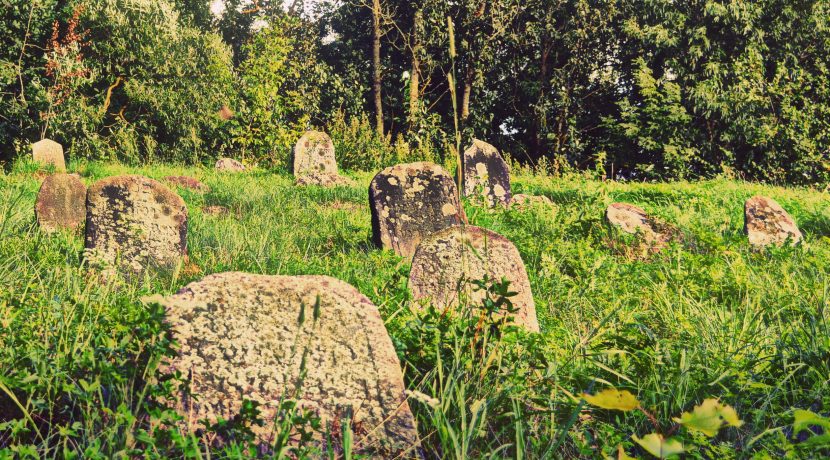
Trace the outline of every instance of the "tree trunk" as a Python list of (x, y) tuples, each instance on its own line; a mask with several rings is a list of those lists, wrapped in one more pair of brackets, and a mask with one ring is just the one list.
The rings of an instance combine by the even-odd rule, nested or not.
[(550, 50), (546, 43), (542, 43), (539, 77), (539, 95), (537, 105), (537, 119), (535, 123), (533, 135), (533, 149), (532, 154), (535, 159), (541, 158), (544, 154), (544, 148), (546, 133), (546, 120), (547, 114), (544, 108), (547, 99), (548, 81), (548, 65)]
[(380, 25), (381, 13), (381, 9), (380, 0), (373, 0), (372, 14), (373, 18), (373, 92), (376, 115), (376, 126), (377, 132), (380, 136), (384, 136), (383, 110), (382, 103), (382, 92), (381, 45), (381, 29)]
[(422, 11), (418, 10), (415, 14), (410, 39), (412, 56), (411, 61), (410, 89), (409, 100), (409, 127), (410, 131), (414, 131), (417, 127), (420, 111), (419, 102), (420, 86), (420, 59), (421, 47), (420, 36), (423, 18)]
[(473, 83), (475, 74), (475, 70), (471, 62), (468, 66), (465, 74), (462, 98), (461, 120), (465, 121), (469, 118), (470, 112), (470, 102)]

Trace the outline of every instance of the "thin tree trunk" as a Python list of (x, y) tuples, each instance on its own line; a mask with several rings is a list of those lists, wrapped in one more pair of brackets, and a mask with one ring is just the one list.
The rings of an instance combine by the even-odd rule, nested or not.
[(533, 156), (537, 159), (542, 157), (544, 152), (546, 120), (547, 114), (544, 108), (547, 97), (548, 83), (548, 65), (550, 50), (544, 42), (542, 45), (539, 76), (539, 95), (537, 105), (537, 119), (534, 127), (533, 150)]
[(468, 66), (465, 74), (462, 98), (461, 120), (465, 121), (469, 118), (470, 112), (470, 102), (473, 83), (475, 74), (475, 70), (472, 65), (472, 62)]
[(376, 128), (379, 135), (384, 136), (383, 112), (382, 101), (382, 92), (381, 45), (381, 30), (380, 26), (381, 10), (380, 0), (373, 0), (372, 17), (373, 15), (373, 91), (376, 115)]
[(409, 100), (409, 128), (411, 132), (416, 129), (420, 112), (419, 100), (420, 88), (420, 55), (421, 51), (420, 32), (422, 26), (423, 16), (422, 11), (418, 10), (415, 14), (412, 29), (410, 36), (412, 57), (411, 62), (410, 89)]

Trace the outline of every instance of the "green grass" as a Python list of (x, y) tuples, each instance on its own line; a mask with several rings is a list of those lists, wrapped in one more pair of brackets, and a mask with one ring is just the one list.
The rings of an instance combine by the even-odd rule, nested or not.
[[(802, 188), (781, 188), (724, 180), (689, 183), (633, 184), (517, 174), (513, 191), (546, 195), (556, 203), (556, 210), (495, 211), (466, 207), (470, 222), (505, 235), (517, 245), (527, 267), (543, 333), (535, 336), (516, 331), (475, 333), (464, 318), (452, 320), (432, 312), (414, 314), (407, 306), (408, 262), (372, 246), (367, 191), (371, 173), (352, 174), (359, 186), (339, 189), (295, 188), (291, 176), (264, 171), (225, 176), (211, 170), (162, 166), (139, 168), (87, 163), (71, 165), (88, 183), (109, 175), (135, 173), (158, 179), (171, 174), (197, 176), (212, 189), (207, 195), (180, 190), (190, 212), (188, 241), (191, 261), (201, 272), (192, 269), (118, 284), (101, 283), (81, 265), (82, 235), (43, 235), (34, 223), (33, 206), (39, 183), (30, 165), (19, 164), (0, 178), (0, 458), (38, 456), (47, 458), (132, 456), (205, 458), (251, 456), (244, 438), (223, 448), (206, 447), (202, 439), (182, 434), (163, 422), (173, 415), (158, 403), (168, 394), (167, 383), (154, 378), (156, 365), (172, 347), (163, 334), (162, 311), (139, 301), (143, 296), (171, 293), (206, 274), (229, 271), (290, 275), (323, 273), (351, 283), (378, 305), (401, 358), (408, 387), (424, 395), (411, 400), (427, 458), (615, 458), (620, 444), (631, 456), (648, 457), (630, 438), (657, 431), (679, 437), (691, 458), (816, 458), (829, 455), (828, 444), (809, 442), (810, 432), (793, 432), (793, 409), (806, 409), (825, 416), (830, 412), (830, 205), (829, 194)], [(638, 260), (608, 246), (635, 243), (612, 232), (603, 222), (604, 208), (614, 200), (632, 203), (679, 228), (684, 238), (649, 260)], [(801, 247), (752, 251), (742, 231), (744, 199), (760, 193), (778, 200), (796, 219), (807, 239)], [(710, 439), (678, 429), (671, 420), (707, 398), (717, 398), (734, 407), (745, 424)], [(633, 392), (649, 414), (588, 408), (578, 395), (611, 386)], [(227, 206), (231, 216), (207, 216), (200, 211), (205, 205)]]

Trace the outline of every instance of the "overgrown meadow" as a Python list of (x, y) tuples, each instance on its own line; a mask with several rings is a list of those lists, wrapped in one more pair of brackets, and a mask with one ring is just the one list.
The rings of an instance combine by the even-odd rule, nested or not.
[[(410, 310), (407, 299), (408, 261), (372, 246), (367, 191), (371, 173), (355, 173), (356, 188), (294, 188), (293, 178), (283, 172), (259, 170), (236, 175), (195, 168), (160, 166), (137, 168), (81, 162), (70, 165), (88, 183), (115, 174), (136, 173), (159, 179), (172, 174), (196, 176), (212, 189), (205, 194), (179, 189), (189, 209), (189, 263), (174, 272), (124, 282), (104, 282), (82, 262), (83, 235), (63, 232), (49, 237), (38, 230), (32, 210), (41, 177), (34, 166), (20, 162), (0, 177), (0, 458), (240, 458), (259, 454), (246, 427), (258, 422), (255, 405), (234, 420), (207, 427), (199, 436), (180, 433), (175, 426), (170, 379), (160, 378), (156, 367), (176, 349), (166, 332), (163, 309), (144, 298), (156, 294), (169, 294), (207, 274), (230, 271), (270, 274), (325, 274), (350, 282), (378, 306), (401, 359), (426, 458), (654, 458), (654, 440), (665, 440), (655, 454), (669, 458), (679, 446), (686, 458), (818, 458), (830, 455), (830, 221), (828, 193), (804, 188), (778, 188), (727, 180), (651, 184), (603, 182), (576, 175), (553, 178), (514, 170), (514, 192), (546, 195), (556, 208), (536, 207), (523, 211), (465, 207), (471, 224), (494, 230), (515, 242), (527, 267), (543, 332), (534, 336), (514, 328), (482, 327), (477, 313), (489, 305), (471, 305), (466, 314)], [(321, 427), (287, 403), (277, 430), (284, 434), (272, 455), (283, 458), (359, 458), (360, 439), (347, 427)], [(803, 246), (752, 251), (743, 234), (743, 201), (756, 193), (775, 198), (792, 214), (806, 236)], [(603, 222), (604, 208), (613, 201), (629, 202), (680, 228), (681, 238), (656, 256), (639, 251), (637, 237), (621, 236)], [(687, 418), (707, 413), (703, 401), (716, 398), (740, 418), (716, 418), (714, 430), (691, 429)], [(605, 409), (582, 398), (612, 388), (636, 398), (625, 410)], [(302, 442), (301, 433), (316, 428), (335, 441), (319, 449)], [(207, 215), (201, 209), (214, 204), (229, 208), (228, 216)], [(509, 290), (497, 283), (491, 289), (494, 303)], [(213, 441), (218, 437), (231, 441), (220, 448)]]

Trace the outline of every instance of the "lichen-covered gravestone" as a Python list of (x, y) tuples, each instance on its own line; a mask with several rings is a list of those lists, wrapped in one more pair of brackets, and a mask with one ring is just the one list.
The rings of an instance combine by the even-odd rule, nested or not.
[(550, 207), (555, 207), (554, 203), (547, 197), (542, 195), (537, 195), (517, 194), (512, 196), (511, 207), (513, 207), (520, 210), (535, 206)]
[(66, 170), (63, 148), (60, 144), (49, 139), (44, 139), (33, 144), (32, 143), (33, 158), (32, 156), (34, 162), (44, 165), (53, 165), (56, 171), (62, 172)]
[[(214, 422), (221, 418), (227, 420), (238, 414), (244, 398), (259, 403), (264, 425), (251, 427), (259, 440), (267, 444), (282, 399), (293, 399), (304, 409), (313, 411), (326, 424), (343, 420), (351, 414), (355, 452), (364, 452), (375, 458), (412, 458), (418, 442), (415, 420), (407, 403), (400, 364), (391, 340), (376, 306), (348, 283), (325, 276), (279, 276), (255, 275), (235, 272), (212, 275), (188, 285), (176, 294), (161, 301), (166, 308), (175, 339), (181, 346), (175, 358), (162, 369), (169, 373), (177, 371), (190, 378), (190, 391), (183, 391), (178, 409), (185, 416), (190, 429), (196, 429), (198, 420), (205, 419)], [(187, 394), (197, 394), (199, 398), (189, 399)]]
[(511, 191), (509, 167), (495, 147), (485, 142), (475, 139), (472, 144), (464, 153), (462, 157), (462, 171), (463, 191), (465, 196), (482, 199), (487, 206), (503, 205), (509, 205), (511, 201)]
[(309, 131), (302, 136), (295, 145), (293, 151), (293, 170), (294, 176), (298, 178), (304, 176), (315, 174), (325, 173), (337, 175), (338, 171), (335, 155), (334, 145), (330, 137), (326, 133), (315, 131)]
[(782, 245), (789, 240), (794, 246), (803, 240), (803, 236), (792, 217), (775, 201), (769, 198), (761, 196), (755, 196), (745, 202), (745, 224), (744, 228), (750, 243), (754, 246)]
[(78, 229), (84, 224), (86, 213), (85, 205), (87, 190), (82, 181), (73, 175), (60, 173), (51, 175), (44, 180), (38, 193), (35, 208), (37, 221), (41, 229), (49, 233), (62, 229)]
[(430, 304), (438, 308), (454, 307), (459, 305), (460, 297), (467, 300), (467, 306), (480, 306), (485, 295), (483, 291), (475, 289), (473, 282), (488, 278), (492, 282), (500, 282), (503, 278), (510, 281), (509, 290), (518, 294), (509, 298), (517, 311), (513, 314), (513, 323), (533, 332), (538, 332), (539, 328), (529, 279), (520, 254), (512, 242), (497, 233), (475, 226), (456, 226), (438, 232), (424, 239), (418, 247), (413, 260), (408, 286), (417, 305)]
[(656, 226), (652, 219), (648, 216), (644, 210), (636, 206), (625, 203), (613, 203), (606, 209), (606, 219), (612, 225), (629, 234), (641, 234), (646, 242), (654, 243), (665, 240), (664, 236), (657, 231)]
[(240, 162), (234, 159), (228, 158), (220, 158), (215, 165), (215, 169), (220, 171), (229, 172), (241, 172), (245, 171), (245, 166)]
[(88, 189), (86, 204), (86, 257), (90, 262), (107, 266), (117, 266), (125, 271), (136, 273), (148, 268), (173, 268), (186, 254), (187, 228), (187, 208), (182, 198), (157, 181), (140, 176), (118, 176), (99, 180)]
[(441, 167), (436, 164), (425, 162), (397, 165), (383, 170), (374, 177), (371, 183), (369, 192), (374, 242), (380, 247), (393, 250), (401, 256), (411, 257), (421, 239), (439, 230), (466, 222), (466, 216), (458, 198), (456, 186), (451, 176)]
[(168, 176), (164, 178), (164, 181), (171, 185), (181, 188), (203, 193), (209, 192), (210, 188), (198, 180), (194, 178), (185, 176)]

